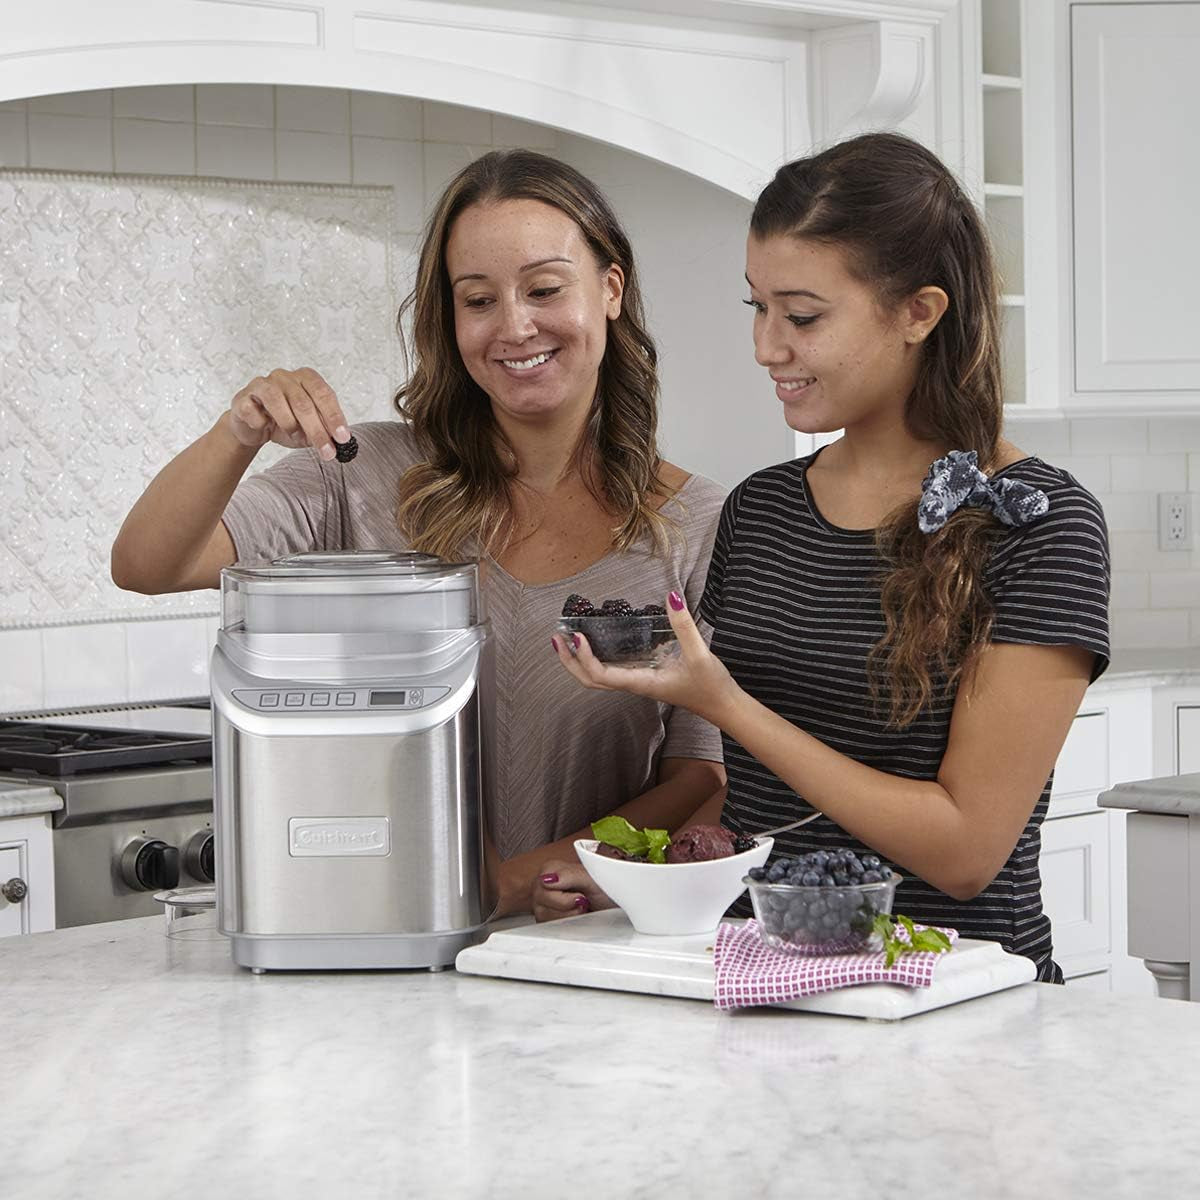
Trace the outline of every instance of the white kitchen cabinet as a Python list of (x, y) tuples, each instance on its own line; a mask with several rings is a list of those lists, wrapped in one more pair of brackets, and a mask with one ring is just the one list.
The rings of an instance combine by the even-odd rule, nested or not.
[(1200, 146), (1195, 125), (1200, 106), (1200, 3), (1076, 3), (1071, 6), (1071, 118), (1074, 196), (1074, 390), (1079, 393), (1136, 393), (1179, 405), (1200, 403), (1200, 299), (1193, 282), (1200, 273), (1200, 239), (1196, 235), (1196, 197), (1200, 190)]
[(1200, 773), (1200, 703), (1194, 704), (1180, 704), (1176, 709), (1176, 773), (1181, 774)]
[[(0, 937), (55, 929), (54, 876), (50, 818), (49, 813), (0, 819)], [(24, 884), (25, 894), (18, 899), (19, 887), (9, 887), (13, 880)], [(13, 900), (7, 899), (6, 892), (14, 896)]]
[(1052, 921), (1055, 958), (1068, 976), (1087, 973), (1097, 959), (1103, 961), (1111, 949), (1109, 814), (1102, 810), (1043, 823), (1041, 869), (1043, 904)]

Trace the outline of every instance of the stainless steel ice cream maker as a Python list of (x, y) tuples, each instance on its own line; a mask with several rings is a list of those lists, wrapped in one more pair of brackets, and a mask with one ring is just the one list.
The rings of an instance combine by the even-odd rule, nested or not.
[(447, 563), (428, 555), (346, 552), (296, 554), (261, 567), (229, 568), (222, 572), (222, 620), (212, 661), (214, 781), (219, 929), (230, 938), (234, 962), (255, 970), (442, 967), (484, 933), (482, 810), (485, 779), (483, 697), (490, 687), (490, 646), (476, 563)]

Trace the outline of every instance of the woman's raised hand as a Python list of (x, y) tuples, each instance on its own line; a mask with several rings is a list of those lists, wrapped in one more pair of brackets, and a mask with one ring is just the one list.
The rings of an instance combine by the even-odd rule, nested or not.
[(237, 440), (247, 447), (258, 448), (270, 441), (293, 449), (310, 446), (326, 461), (334, 460), (336, 454), (335, 443), (345, 443), (351, 436), (345, 416), (333, 390), (317, 371), (306, 367), (295, 370), (274, 369), (267, 376), (254, 379), (234, 395), (230, 408), (230, 428)]
[(679, 653), (665, 659), (655, 668), (634, 668), (610, 666), (599, 661), (592, 652), (585, 636), (581, 634), (570, 636), (559, 634), (552, 638), (554, 649), (566, 669), (585, 687), (603, 690), (621, 690), (685, 708), (719, 726), (723, 715), (741, 691), (720, 660), (712, 653), (688, 611), (681, 595), (673, 590), (667, 598), (667, 611), (679, 644)]

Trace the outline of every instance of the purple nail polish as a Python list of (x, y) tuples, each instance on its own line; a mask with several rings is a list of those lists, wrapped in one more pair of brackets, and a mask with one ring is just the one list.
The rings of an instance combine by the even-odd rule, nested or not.
[(581, 895), (577, 897), (574, 903), (574, 907), (582, 913), (588, 912), (590, 909), (590, 904), (587, 897)]
[(685, 607), (685, 603), (683, 598), (677, 591), (673, 590), (669, 593), (668, 600), (670, 605), (676, 611), (682, 611)]
[(573, 634), (571, 639), (573, 648), (578, 650), (580, 643), (580, 639), (578, 634)]
[(555, 638), (551, 636), (550, 642), (553, 650), (557, 654), (558, 650), (558, 646)]
[(549, 873), (551, 874), (542, 875), (540, 878), (541, 883), (545, 885), (551, 885), (556, 884), (559, 880), (559, 876), (555, 873)]

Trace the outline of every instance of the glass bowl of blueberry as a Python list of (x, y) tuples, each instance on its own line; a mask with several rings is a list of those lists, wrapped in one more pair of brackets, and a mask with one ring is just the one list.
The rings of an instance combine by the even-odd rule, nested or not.
[(596, 659), (607, 664), (624, 667), (655, 667), (676, 650), (678, 643), (664, 606), (655, 603), (636, 608), (625, 598), (606, 599), (597, 608), (588, 598), (578, 594), (571, 594), (564, 604), (557, 629), (569, 642), (572, 634), (583, 633)]
[(798, 955), (823, 955), (869, 953), (882, 949), (882, 937), (875, 929), (876, 917), (890, 913), (901, 876), (882, 864), (877, 856), (845, 849), (815, 851), (795, 857), (778, 857), (768, 865), (751, 870), (745, 878), (762, 940), (774, 949)]

